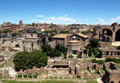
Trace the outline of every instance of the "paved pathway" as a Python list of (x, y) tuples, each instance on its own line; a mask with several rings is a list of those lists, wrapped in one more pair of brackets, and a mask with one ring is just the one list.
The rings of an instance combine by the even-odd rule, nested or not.
[(99, 79), (98, 77), (97, 82), (99, 83), (103, 83), (103, 82), (100, 77)]

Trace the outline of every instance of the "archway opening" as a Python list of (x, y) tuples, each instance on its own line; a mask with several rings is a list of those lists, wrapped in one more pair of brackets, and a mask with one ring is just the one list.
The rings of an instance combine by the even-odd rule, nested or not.
[(110, 42), (112, 39), (111, 40), (112, 36), (112, 31), (108, 29), (103, 29), (103, 33), (101, 33), (103, 43), (104, 42)]
[(120, 31), (119, 29), (116, 33), (115, 41), (120, 41)]

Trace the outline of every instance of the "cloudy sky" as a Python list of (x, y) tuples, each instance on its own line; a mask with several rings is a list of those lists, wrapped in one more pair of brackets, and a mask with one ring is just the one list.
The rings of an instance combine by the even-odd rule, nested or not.
[(45, 23), (43, 22), (49, 23), (54, 22), (52, 23), (59, 24), (71, 24), (75, 23), (80, 24), (100, 24), (105, 25), (103, 24), (109, 25), (114, 22), (120, 23), (120, 0), (0, 0), (0, 24), (2, 24), (4, 22), (10, 22), (18, 24), (20, 19), (21, 21), (22, 19), (23, 23)]

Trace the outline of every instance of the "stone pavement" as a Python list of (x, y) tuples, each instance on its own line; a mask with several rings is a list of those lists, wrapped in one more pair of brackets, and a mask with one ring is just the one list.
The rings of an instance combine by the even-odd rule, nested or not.
[(103, 82), (100, 77), (99, 79), (98, 77), (97, 82), (99, 83), (103, 83)]

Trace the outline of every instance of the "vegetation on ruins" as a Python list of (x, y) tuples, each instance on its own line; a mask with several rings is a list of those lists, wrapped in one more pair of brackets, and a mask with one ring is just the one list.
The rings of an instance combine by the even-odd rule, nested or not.
[(103, 53), (101, 49), (99, 49), (99, 51), (98, 58), (102, 58)]
[(42, 51), (45, 52), (46, 52), (47, 56), (52, 57), (57, 57), (61, 56), (61, 52), (56, 49), (53, 48), (49, 45), (44, 44), (42, 47)]
[(62, 53), (64, 54), (64, 58), (67, 58), (67, 48), (65, 48), (65, 47), (58, 44), (56, 45), (55, 49), (53, 48), (49, 45), (44, 44), (42, 47), (42, 51), (45, 52), (46, 52), (47, 56), (52, 57), (57, 57), (61, 56), (61, 52)]
[(82, 55), (77, 55), (77, 58), (82, 58)]
[(53, 32), (58, 32), (55, 30), (51, 31), (43, 31), (49, 33), (52, 35), (54, 35)]
[(14, 37), (15, 36), (19, 35), (21, 34), (15, 33), (10, 34)]
[(99, 43), (99, 39), (95, 38), (93, 38), (89, 40), (91, 46), (93, 47), (97, 47)]
[(83, 34), (93, 33), (93, 31), (82, 31), (84, 32), (80, 32)]
[(108, 62), (112, 61), (116, 63), (120, 63), (120, 59), (112, 58), (106, 58), (106, 62)]
[(21, 32), (23, 32), (23, 30), (18, 31)]
[(53, 28), (53, 26), (49, 26), (49, 28)]
[[(70, 81), (52, 81), (54, 80), (48, 81), (40, 81), (42, 82), (38, 81), (40, 82), (33, 81), (35, 82), (31, 81), (33, 82), (28, 81), (30, 82), (23, 81), (19, 81), (11, 80), (4, 80), (1, 82), (8, 83), (76, 83), (78, 82)], [(86, 81), (88, 82), (84, 82), (87, 83), (97, 83), (97, 81)]]
[(75, 76), (78, 78), (81, 78), (81, 76), (79, 75)]
[(118, 46), (117, 49), (120, 50), (120, 46)]
[(68, 34), (72, 34), (68, 32), (70, 31), (62, 31), (59, 33)]
[(18, 44), (16, 44), (15, 47), (20, 47), (20, 45)]
[(90, 56), (95, 55), (95, 57), (100, 58), (101, 58), (103, 54), (101, 49), (98, 49), (99, 41), (98, 39), (94, 38), (93, 38), (88, 41), (91, 43), (86, 46), (86, 49), (90, 50), (88, 52), (89, 57)]
[(6, 30), (2, 31), (2, 33), (4, 33), (13, 32), (10, 30)]
[(37, 66), (35, 67), (39, 68), (43, 66), (46, 66), (47, 65), (48, 57), (45, 55), (47, 54), (39, 50), (34, 50), (30, 52), (26, 51), (16, 53), (13, 59), (13, 61), (15, 65), (15, 70), (19, 71), (21, 69), (25, 70), (26, 69), (30, 69), (34, 66)]
[(73, 55), (70, 55), (67, 57), (72, 58), (73, 58)]
[(102, 64), (106, 61), (104, 60), (100, 60), (92, 59), (92, 63), (97, 63)]
[(67, 57), (67, 48), (65, 48), (65, 46), (57, 44), (55, 48), (56, 49), (64, 54), (64, 59), (68, 58)]
[(52, 33), (56, 32), (55, 33), (58, 31), (54, 30), (52, 31), (43, 31), (49, 33), (52, 35), (48, 37), (48, 40), (51, 41), (53, 36), (55, 35)]

